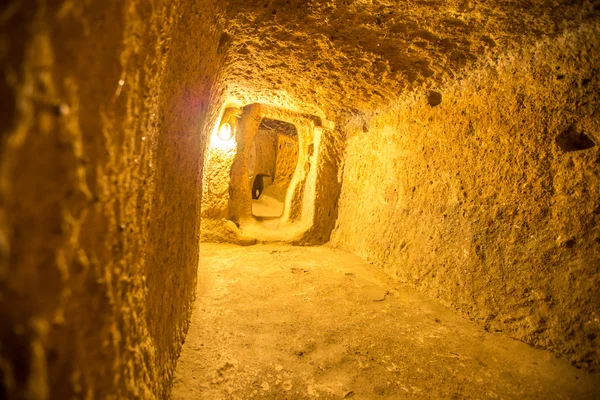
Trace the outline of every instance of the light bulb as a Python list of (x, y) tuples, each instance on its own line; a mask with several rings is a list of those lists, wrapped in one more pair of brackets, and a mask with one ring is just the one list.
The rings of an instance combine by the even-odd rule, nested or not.
[(233, 137), (233, 131), (232, 127), (229, 123), (225, 123), (220, 126), (218, 130), (217, 135), (222, 141), (228, 141), (232, 139)]

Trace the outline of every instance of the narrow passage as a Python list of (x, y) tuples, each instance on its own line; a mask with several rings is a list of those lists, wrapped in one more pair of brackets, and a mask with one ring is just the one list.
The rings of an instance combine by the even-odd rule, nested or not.
[(202, 244), (196, 302), (189, 331), (178, 364), (172, 392), (173, 399), (428, 399), (502, 398), (507, 399), (551, 398), (592, 398), (598, 379), (545, 352), (498, 334), (491, 334), (410, 288), (393, 283), (383, 273), (354, 255), (325, 247), (296, 247), (280, 245), (261, 245), (246, 247), (224, 244)]

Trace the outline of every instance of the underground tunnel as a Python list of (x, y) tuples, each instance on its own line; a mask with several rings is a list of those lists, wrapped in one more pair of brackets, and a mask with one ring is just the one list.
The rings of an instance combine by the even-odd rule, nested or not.
[(9, 0), (0, 5), (0, 115), (0, 398), (10, 400), (105, 399), (593, 399), (600, 397), (600, 5), (596, 0), (511, 1), (445, 0), (157, 0), (141, 1)]

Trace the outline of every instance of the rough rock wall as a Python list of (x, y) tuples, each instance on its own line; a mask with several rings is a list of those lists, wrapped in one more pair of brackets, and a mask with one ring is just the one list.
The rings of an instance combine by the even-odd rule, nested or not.
[(276, 184), (287, 188), (292, 179), (297, 164), (298, 156), (298, 139), (293, 139), (283, 135), (278, 135), (277, 142), (277, 156), (275, 172), (275, 180), (274, 184)]
[[(226, 20), (223, 46), (228, 49), (223, 75), (228, 96), (240, 100), (242, 104), (260, 102), (320, 116), (340, 124), (347, 112), (353, 113), (377, 110), (390, 104), (412, 91), (459, 77), (479, 59), (534, 43), (547, 35), (558, 35), (566, 29), (579, 26), (582, 22), (597, 18), (600, 11), (596, 0), (467, 1), (463, 0), (400, 1), (384, 0), (229, 0), (226, 10)], [(321, 148), (325, 150), (316, 189), (318, 206), (315, 219), (319, 223), (299, 241), (313, 244), (326, 242), (335, 223), (341, 175), (339, 165), (343, 155), (344, 137), (337, 132), (331, 136), (327, 131)], [(301, 193), (295, 191), (292, 204), (301, 205)], [(290, 215), (292, 220), (299, 215), (300, 209), (293, 206)]]
[(576, 365), (594, 371), (600, 370), (600, 209), (600, 26), (586, 26), (547, 42), (499, 59), (434, 92), (420, 92), (397, 104), (392, 110), (350, 120), (346, 127), (349, 135), (339, 216), (331, 243), (356, 253), (398, 278), (445, 302), (486, 327), (569, 358)]
[(218, 48), (220, 36), (217, 2), (212, 0), (201, 1), (180, 1), (176, 10), (176, 22), (170, 42), (170, 57), (162, 88), (161, 109), (164, 120), (158, 138), (155, 165), (155, 194), (153, 198), (148, 255), (147, 285), (148, 293), (146, 301), (148, 326), (158, 351), (159, 382), (163, 384), (158, 398), (166, 398), (176, 362), (187, 331), (195, 292), (199, 257), (201, 194), (204, 159), (209, 135), (218, 113), (220, 100), (217, 93), (218, 75), (222, 55)]
[(255, 156), (256, 156), (253, 172), (255, 176), (259, 174), (267, 175), (271, 177), (274, 177), (277, 158), (277, 136), (275, 132), (264, 130), (259, 130), (254, 139), (253, 147), (254, 145), (256, 150)]
[(201, 216), (204, 223), (210, 219), (220, 221), (228, 216), (228, 208), (230, 171), (231, 165), (235, 157), (236, 149), (217, 149), (211, 148), (206, 151), (206, 161), (204, 166), (203, 183), (203, 192), (201, 210)]
[(503, 1), (455, 0), (229, 0), (226, 10), (229, 54), (224, 77), (226, 81), (243, 89), (269, 93), (273, 99), (282, 91), (304, 102), (320, 107), (332, 121), (340, 108), (375, 109), (421, 85), (458, 76), (484, 54), (534, 43), (543, 36), (558, 34), (568, 27), (575, 27), (599, 11), (597, 0), (525, 0)]
[(299, 149), (297, 139), (293, 139), (285, 135), (277, 135), (276, 154), (276, 163), (273, 183), (265, 188), (264, 194), (265, 194), (281, 202), (285, 202), (287, 192), (293, 177), (297, 165)]
[[(344, 133), (337, 129), (333, 131), (324, 130), (320, 137), (319, 152), (316, 158), (316, 162), (309, 168), (315, 168), (316, 175), (316, 179), (314, 191), (314, 214), (313, 218), (314, 224), (303, 236), (298, 242), (298, 244), (307, 245), (323, 244), (328, 242), (335, 226), (338, 215), (338, 202), (342, 186), (342, 158), (344, 154), (345, 145), (344, 141), (345, 137)], [(309, 156), (312, 158), (313, 154), (309, 152)], [(315, 151), (313, 146), (310, 151)]]
[[(188, 316), (197, 263), (198, 221), (194, 218), (200, 193), (197, 189), (202, 143), (199, 127), (208, 105), (208, 90), (217, 65), (215, 56), (219, 36), (212, 30), (214, 5), (206, 2), (183, 8), (179, 2), (156, 1), (94, 2), (38, 0), (33, 6), (15, 0), (3, 5), (0, 26), (0, 52), (2, 109), (0, 155), (0, 352), (0, 399), (132, 398), (164, 398)], [(177, 43), (191, 32), (203, 39), (197, 42)], [(179, 31), (172, 41), (171, 31)]]

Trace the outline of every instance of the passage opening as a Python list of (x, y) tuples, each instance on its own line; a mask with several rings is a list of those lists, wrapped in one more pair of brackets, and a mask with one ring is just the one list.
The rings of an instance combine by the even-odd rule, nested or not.
[(278, 120), (263, 118), (258, 131), (251, 145), (248, 163), (250, 183), (252, 188), (252, 213), (255, 217), (268, 218), (280, 218), (283, 214), (288, 190), (298, 162), (298, 135), (296, 127), (292, 124)]

